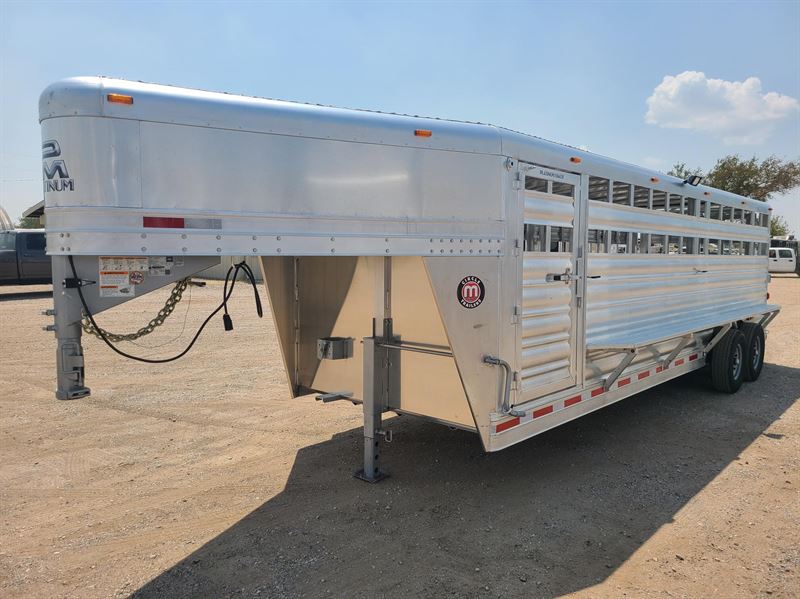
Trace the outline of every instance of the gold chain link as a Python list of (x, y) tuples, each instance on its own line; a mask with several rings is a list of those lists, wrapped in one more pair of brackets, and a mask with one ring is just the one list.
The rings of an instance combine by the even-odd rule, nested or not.
[[(183, 293), (189, 285), (190, 278), (186, 278), (177, 282), (172, 290), (163, 307), (158, 313), (146, 326), (141, 328), (134, 333), (124, 334), (113, 333), (101, 328), (103, 336), (110, 341), (116, 342), (123, 341), (132, 341), (152, 333), (157, 327), (161, 326), (174, 310), (176, 305), (181, 301)], [(82, 331), (100, 338), (101, 335), (91, 322), (86, 314), (84, 313), (81, 320)]]

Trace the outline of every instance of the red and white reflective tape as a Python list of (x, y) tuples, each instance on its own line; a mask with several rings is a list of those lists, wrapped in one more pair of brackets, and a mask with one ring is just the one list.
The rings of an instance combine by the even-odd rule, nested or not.
[(189, 229), (221, 229), (221, 219), (207, 218), (191, 218), (177, 217), (155, 216), (143, 216), (143, 228)]
[[(522, 416), (516, 416), (495, 424), (495, 433), (499, 433), (520, 425), (576, 405), (585, 401), (593, 399), (605, 393), (605, 389), (601, 386), (550, 404), (533, 409)], [(665, 370), (661, 365), (654, 368), (639, 372), (635, 374), (635, 380), (640, 381)], [(622, 388), (632, 383), (634, 374), (620, 379), (615, 383), (615, 388)], [(687, 363), (684, 358), (678, 358), (670, 366), (681, 366)], [(699, 357), (699, 353), (688, 355), (688, 362), (696, 361)]]

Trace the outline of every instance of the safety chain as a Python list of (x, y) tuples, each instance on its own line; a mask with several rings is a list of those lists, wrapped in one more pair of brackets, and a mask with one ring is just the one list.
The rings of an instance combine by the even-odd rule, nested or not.
[[(122, 334), (113, 333), (101, 328), (101, 330), (106, 339), (113, 342), (126, 341), (133, 341), (151, 333), (165, 321), (174, 310), (176, 305), (181, 301), (183, 293), (189, 285), (190, 278), (186, 278), (177, 282), (166, 301), (162, 309), (160, 309), (156, 317), (151, 320), (146, 326), (141, 328), (136, 333)], [(84, 313), (81, 320), (81, 325), (84, 332), (99, 337), (101, 336)]]

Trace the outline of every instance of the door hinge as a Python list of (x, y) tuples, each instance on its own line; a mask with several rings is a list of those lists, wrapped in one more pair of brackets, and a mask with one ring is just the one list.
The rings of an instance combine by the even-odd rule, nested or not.
[(520, 254), (520, 242), (519, 238), (514, 240), (514, 245), (512, 251), (512, 255), (517, 258)]
[(512, 183), (512, 189), (517, 191), (522, 189), (522, 176), (520, 172), (516, 172), (515, 178)]
[(520, 321), (521, 315), (521, 306), (517, 305), (516, 304), (513, 308), (512, 317), (512, 323), (517, 325)]

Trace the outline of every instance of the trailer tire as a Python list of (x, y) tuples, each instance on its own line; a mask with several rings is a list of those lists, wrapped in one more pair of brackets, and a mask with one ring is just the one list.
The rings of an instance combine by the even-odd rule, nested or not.
[(741, 328), (744, 337), (745, 357), (745, 362), (743, 376), (745, 381), (752, 382), (759, 378), (764, 363), (765, 337), (763, 329), (759, 323), (744, 323)]
[(731, 329), (725, 335), (712, 352), (711, 361), (712, 386), (718, 391), (731, 394), (739, 390), (743, 382), (745, 367), (745, 338), (742, 332), (737, 329)]

